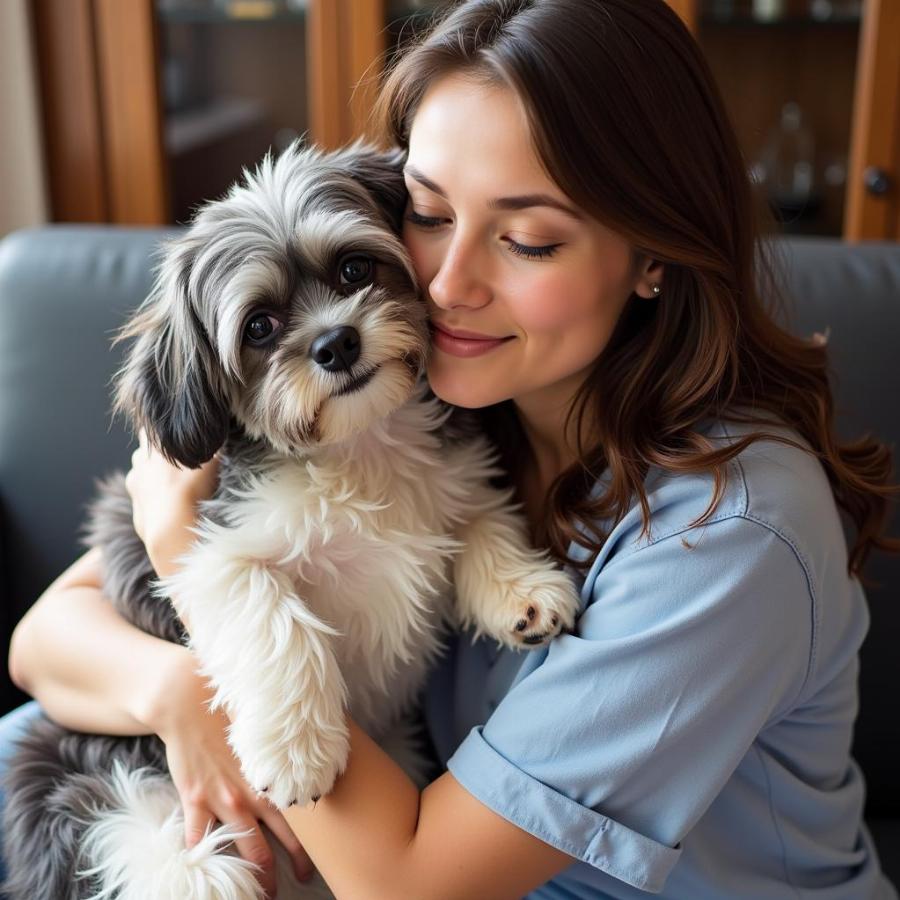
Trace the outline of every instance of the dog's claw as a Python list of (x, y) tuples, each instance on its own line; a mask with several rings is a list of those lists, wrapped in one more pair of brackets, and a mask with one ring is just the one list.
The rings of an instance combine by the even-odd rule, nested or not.
[(546, 633), (544, 634), (532, 635), (522, 638), (522, 643), (532, 646), (538, 645), (544, 642), (545, 640), (552, 633)]

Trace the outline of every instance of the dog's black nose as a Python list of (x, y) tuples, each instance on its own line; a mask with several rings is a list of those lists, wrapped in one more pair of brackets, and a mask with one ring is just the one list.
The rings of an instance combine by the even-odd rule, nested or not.
[(343, 325), (328, 331), (316, 338), (312, 344), (310, 354), (315, 362), (329, 372), (348, 371), (359, 358), (361, 349), (361, 342), (359, 334), (356, 329), (350, 326)]

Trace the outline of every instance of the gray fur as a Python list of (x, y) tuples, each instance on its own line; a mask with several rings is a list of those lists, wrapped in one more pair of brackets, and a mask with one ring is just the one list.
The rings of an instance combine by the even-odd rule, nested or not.
[(7, 799), (3, 820), (4, 857), (7, 867), (7, 878), (3, 887), (4, 895), (13, 900), (81, 900), (97, 892), (97, 885), (87, 878), (76, 878), (76, 872), (85, 866), (79, 852), (82, 837), (96, 809), (111, 808), (114, 802), (108, 776), (117, 760), (129, 770), (145, 767), (160, 773), (167, 772), (164, 745), (154, 736), (127, 738), (79, 734), (68, 730), (41, 715), (21, 741), (6, 780)]
[[(287, 381), (308, 376), (308, 347), (337, 303), (363, 332), (372, 322), (387, 331), (394, 322), (413, 336), (403, 358), (412, 373), (421, 372), (428, 343), (424, 306), (418, 299), (411, 266), (395, 233), (405, 198), (398, 154), (382, 154), (358, 145), (330, 156), (293, 146), (278, 161), (268, 158), (223, 200), (202, 207), (187, 233), (166, 246), (154, 288), (120, 337), (136, 339), (116, 382), (115, 405), (170, 458), (188, 466), (199, 466), (221, 447), (220, 487), (201, 512), (216, 522), (225, 522), (229, 496), (254, 474), (265, 470), (273, 445), (282, 454), (316, 438), (316, 419), (293, 431), (269, 412)], [(78, 878), (80, 841), (90, 820), (113, 804), (109, 778), (116, 759), (130, 772), (143, 767), (166, 773), (164, 746), (157, 737), (125, 738), (78, 734), (42, 718), (21, 742), (6, 774), (3, 834), (8, 876), (4, 889), (11, 900), (83, 900), (98, 889), (88, 878)], [(143, 630), (171, 642), (187, 638), (169, 603), (151, 593), (154, 572), (134, 528), (123, 474), (103, 481), (88, 518), (86, 544), (103, 550), (105, 594), (126, 619)], [(283, 338), (269, 356), (241, 346), (242, 325), (249, 309), (261, 304), (281, 312), (286, 322)], [(334, 262), (349, 248), (359, 248), (379, 258), (376, 283), (353, 294), (334, 288)], [(341, 372), (332, 378), (336, 393), (355, 375)], [(239, 281), (250, 268), (253, 284)]]

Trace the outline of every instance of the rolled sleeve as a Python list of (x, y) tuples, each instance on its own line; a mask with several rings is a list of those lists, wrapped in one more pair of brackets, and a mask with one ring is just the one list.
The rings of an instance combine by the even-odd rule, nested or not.
[(466, 790), (494, 811), (541, 840), (639, 889), (654, 893), (661, 891), (669, 872), (679, 857), (682, 850), (662, 845), (593, 810), (582, 805), (530, 776), (499, 753), (485, 738), (481, 727), (475, 727), (448, 762), (448, 769)]
[(681, 842), (721, 790), (761, 732), (796, 700), (809, 672), (813, 632), (812, 597), (804, 565), (790, 544), (776, 532), (750, 519), (735, 515), (610, 558), (597, 574), (590, 591), (591, 600), (573, 633), (557, 637), (540, 662), (516, 681), (485, 724), (472, 730), (448, 762), (448, 768), (463, 787), (500, 815), (543, 841), (640, 890), (659, 893), (681, 854)]

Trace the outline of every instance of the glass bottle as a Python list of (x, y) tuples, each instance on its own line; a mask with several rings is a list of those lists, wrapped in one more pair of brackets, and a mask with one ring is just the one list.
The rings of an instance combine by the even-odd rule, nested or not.
[(811, 132), (804, 123), (802, 110), (798, 103), (791, 101), (782, 106), (779, 124), (770, 134), (764, 146), (760, 160), (759, 175), (771, 203), (787, 218), (800, 215), (803, 211), (810, 212), (815, 205), (817, 192), (814, 182), (814, 140)]

